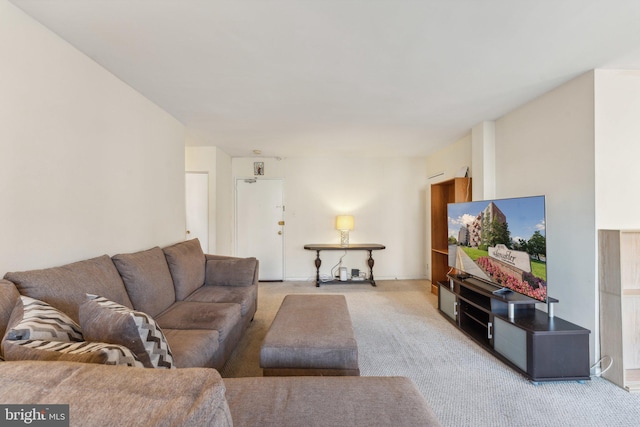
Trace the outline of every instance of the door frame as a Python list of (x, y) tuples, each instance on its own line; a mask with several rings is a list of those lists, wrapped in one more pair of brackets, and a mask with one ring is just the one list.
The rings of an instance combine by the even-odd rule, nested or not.
[(198, 236), (193, 236), (187, 233), (191, 227), (187, 224), (189, 203), (187, 201), (189, 195), (187, 189), (187, 176), (191, 175), (198, 176), (202, 176), (206, 178), (205, 182), (206, 184), (206, 196), (204, 202), (205, 202), (204, 206), (206, 210), (205, 218), (206, 226), (206, 232), (204, 237), (207, 241), (201, 243), (206, 254), (210, 248), (209, 246), (211, 232), (210, 203), (210, 196), (211, 192), (210, 185), (210, 177), (208, 171), (195, 171), (187, 170), (185, 173), (185, 239), (191, 239)]
[[(265, 178), (253, 176), (247, 176), (243, 177), (235, 177), (233, 188), (234, 204), (233, 211), (234, 220), (233, 229), (234, 233), (233, 240), (234, 250), (234, 255), (238, 257), (238, 182), (250, 180), (259, 181), (281, 181), (281, 193), (283, 209), (282, 212), (282, 219), (285, 223), (282, 236), (282, 281), (285, 281), (286, 275), (286, 259), (285, 255), (286, 251), (286, 244), (287, 240), (285, 212), (285, 178)], [(265, 282), (274, 281), (281, 281), (279, 280), (265, 280)]]

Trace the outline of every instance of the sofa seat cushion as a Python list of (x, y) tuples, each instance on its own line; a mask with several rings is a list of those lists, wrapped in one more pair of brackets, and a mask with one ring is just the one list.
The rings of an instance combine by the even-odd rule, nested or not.
[(235, 303), (240, 305), (241, 309), (241, 315), (244, 317), (253, 305), (257, 298), (257, 286), (248, 287), (214, 286), (203, 286), (189, 296), (185, 301), (194, 301), (216, 303)]
[(35, 360), (42, 361), (64, 361), (113, 365), (120, 365), (136, 367), (144, 367), (129, 348), (115, 344), (90, 342), (66, 342), (42, 340), (24, 340), (22, 341), (4, 341), (5, 360), (10, 361)]
[(12, 313), (5, 339), (10, 340), (48, 340), (66, 342), (75, 342), (84, 341), (80, 326), (65, 314), (46, 303), (26, 296), (20, 296), (17, 301)]
[(208, 367), (212, 367), (216, 353), (220, 347), (218, 330), (203, 330), (193, 329), (189, 330), (167, 329), (163, 329), (166, 338), (172, 350), (174, 362), (177, 368)]
[(102, 256), (58, 267), (20, 272), (8, 272), (4, 278), (14, 283), (21, 294), (46, 302), (69, 315), (74, 321), (79, 322), (78, 312), (80, 304), (84, 303), (86, 293), (97, 294), (128, 307), (133, 308), (132, 304), (127, 294), (123, 281), (111, 259), (107, 254)]
[(85, 339), (122, 345), (129, 347), (146, 368), (174, 368), (172, 352), (163, 332), (152, 317), (145, 313), (133, 310), (102, 297), (93, 295), (87, 295), (87, 299), (80, 307), (80, 321)]
[(410, 379), (403, 377), (261, 377), (257, 378), (225, 378), (226, 395), (235, 427), (252, 426), (270, 427), (327, 426), (393, 426), (397, 427), (432, 426), (440, 426), (439, 422), (417, 388)]
[(154, 316), (167, 309), (175, 300), (175, 291), (172, 278), (164, 253), (158, 246), (151, 249), (134, 253), (114, 255), (112, 259), (122, 278), (130, 299), (135, 309)]
[(258, 264), (257, 258), (240, 258), (212, 259), (209, 257), (206, 262), (205, 279), (205, 285), (220, 286), (250, 286), (254, 284), (254, 278)]
[(183, 300), (198, 288), (204, 284), (205, 278), (205, 266), (206, 260), (198, 238), (187, 241), (178, 243), (170, 246), (163, 249), (172, 277), (175, 289), (177, 300)]
[(215, 303), (184, 301), (178, 301), (167, 310), (155, 318), (162, 329), (190, 329), (213, 330), (219, 331), (219, 341), (224, 341), (233, 328), (241, 322), (241, 312), (239, 304), (231, 303)]
[(0, 401), (16, 404), (69, 404), (71, 425), (84, 426), (108, 425), (115, 426), (201, 426), (224, 427), (233, 425), (225, 398), (225, 386), (218, 372), (212, 369), (163, 370), (141, 369), (73, 363), (25, 362), (0, 363)]

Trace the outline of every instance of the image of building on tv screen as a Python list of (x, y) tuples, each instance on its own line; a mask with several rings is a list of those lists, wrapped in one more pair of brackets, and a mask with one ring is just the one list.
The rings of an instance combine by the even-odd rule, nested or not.
[(546, 248), (546, 234), (544, 196), (448, 204), (449, 265), (459, 271), (493, 283), (497, 286), (507, 288), (540, 301), (547, 301)]

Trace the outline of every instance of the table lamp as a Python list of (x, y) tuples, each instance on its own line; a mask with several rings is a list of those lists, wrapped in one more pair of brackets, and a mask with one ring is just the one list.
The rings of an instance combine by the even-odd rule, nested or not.
[(341, 238), (340, 245), (343, 246), (349, 246), (349, 231), (354, 229), (354, 217), (351, 215), (340, 215), (336, 217), (336, 229), (340, 231)]

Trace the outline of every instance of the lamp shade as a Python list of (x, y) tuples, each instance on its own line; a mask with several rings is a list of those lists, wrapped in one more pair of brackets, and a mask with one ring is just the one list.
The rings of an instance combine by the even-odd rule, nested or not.
[(340, 215), (336, 217), (336, 229), (339, 230), (353, 230), (354, 228), (354, 217), (351, 215)]

